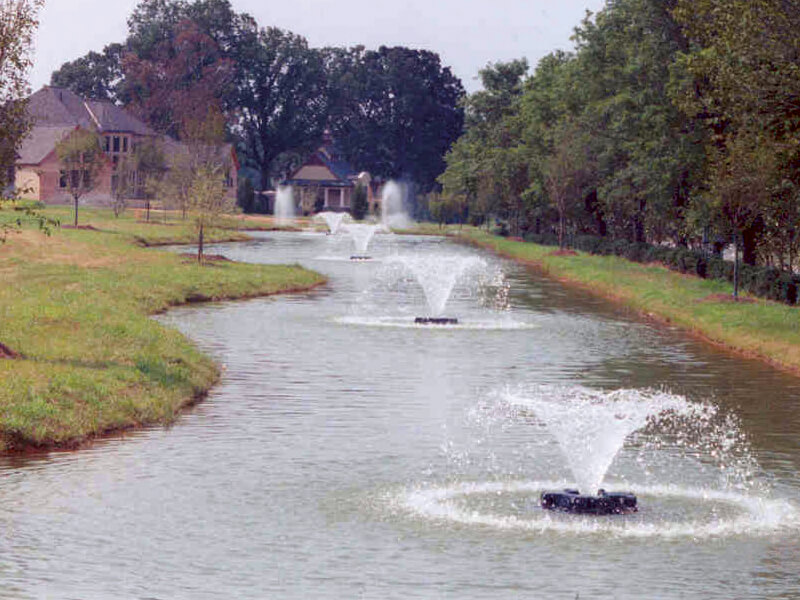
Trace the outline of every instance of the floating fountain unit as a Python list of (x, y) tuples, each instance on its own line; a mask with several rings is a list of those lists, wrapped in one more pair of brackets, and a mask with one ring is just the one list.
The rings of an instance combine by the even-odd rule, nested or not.
[(415, 324), (420, 325), (457, 325), (459, 321), (457, 318), (439, 317), (417, 317), (415, 320)]
[(575, 514), (604, 515), (615, 515), (630, 514), (638, 511), (636, 495), (628, 492), (610, 492), (600, 489), (597, 496), (581, 495), (579, 491), (574, 489), (567, 489), (560, 491), (546, 491), (541, 494), (541, 505), (543, 509)]

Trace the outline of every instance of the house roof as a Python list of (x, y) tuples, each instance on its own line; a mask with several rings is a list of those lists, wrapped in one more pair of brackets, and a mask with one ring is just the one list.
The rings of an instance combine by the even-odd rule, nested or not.
[(86, 103), (99, 124), (99, 128), (101, 132), (128, 132), (143, 136), (157, 136), (156, 132), (144, 123), (123, 109), (110, 102), (104, 101), (90, 101)]
[(75, 126), (97, 129), (100, 133), (111, 132), (130, 133), (143, 136), (153, 136), (158, 135), (150, 127), (123, 109), (110, 102), (102, 101), (85, 101), (69, 89), (46, 86), (29, 97), (28, 110), (35, 123), (34, 127)]
[(355, 183), (350, 180), (345, 181), (343, 180), (328, 180), (306, 179), (289, 179), (283, 184), (287, 185), (306, 186), (311, 187), (316, 186), (320, 186), (332, 188), (350, 188), (355, 187)]
[(322, 147), (308, 157), (304, 163), (286, 180), (285, 184), (306, 185), (312, 185), (311, 180), (306, 180), (297, 178), (304, 167), (311, 166), (325, 166), (336, 179), (324, 180), (314, 180), (313, 185), (319, 185), (353, 187), (359, 174), (352, 167), (349, 163), (339, 157), (336, 152), (330, 139), (325, 139)]
[(71, 132), (75, 130), (75, 126), (40, 126), (34, 128), (30, 134), (23, 142), (19, 152), (18, 164), (33, 165), (41, 163), (54, 149), (57, 143), (63, 139)]
[[(17, 164), (32, 165), (41, 163), (55, 148), (55, 144), (76, 128), (91, 129), (102, 133), (128, 133), (141, 136), (157, 138), (162, 144), (168, 161), (174, 156), (188, 152), (188, 148), (183, 144), (167, 136), (161, 136), (141, 121), (123, 109), (108, 101), (86, 101), (68, 89), (45, 86), (29, 98), (28, 111), (35, 123), (30, 134), (23, 142)], [(239, 167), (238, 157), (232, 144), (225, 144), (214, 151), (219, 159), (225, 161), (231, 159), (237, 171)]]

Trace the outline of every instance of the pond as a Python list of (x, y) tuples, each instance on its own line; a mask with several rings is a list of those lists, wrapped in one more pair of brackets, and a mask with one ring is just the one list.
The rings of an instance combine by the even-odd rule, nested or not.
[[(297, 262), (328, 275), (328, 285), (307, 294), (180, 308), (158, 319), (186, 333), (225, 367), (223, 380), (206, 401), (183, 415), (173, 428), (154, 428), (101, 442), (84, 451), (0, 459), (0, 598), (371, 598), (753, 598), (800, 597), (800, 379), (732, 355), (509, 262), (437, 237), (374, 235), (367, 260), (350, 261), (352, 250), (344, 236), (260, 232), (253, 242), (214, 246), (207, 251), (259, 264)], [(601, 517), (549, 513), (538, 505), (542, 490), (599, 480), (605, 488), (637, 493), (639, 513)], [(415, 325), (415, 318), (433, 314), (459, 320), (451, 326)], [(452, 290), (432, 289), (453, 273)], [(424, 273), (431, 274), (426, 297)]]

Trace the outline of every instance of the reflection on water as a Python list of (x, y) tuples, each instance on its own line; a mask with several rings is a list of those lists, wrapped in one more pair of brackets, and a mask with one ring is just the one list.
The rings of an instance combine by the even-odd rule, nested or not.
[[(29, 458), (4, 458), (0, 471), (0, 598), (512, 598), (529, 597), (788, 598), (800, 596), (800, 555), (795, 518), (800, 499), (799, 380), (754, 362), (741, 360), (666, 329), (642, 323), (623, 310), (482, 254), (505, 274), (507, 305), (496, 311), (483, 295), (456, 288), (447, 309), (467, 323), (518, 323), (518, 327), (465, 327), (453, 330), (371, 325), (407, 321), (425, 302), (424, 292), (410, 284), (388, 284), (385, 257), (431, 249), (474, 255), (476, 251), (450, 245), (439, 239), (376, 235), (369, 248), (376, 261), (321, 260), (349, 252), (329, 236), (271, 233), (250, 244), (218, 246), (209, 251), (255, 262), (298, 262), (328, 274), (330, 285), (308, 294), (179, 309), (159, 319), (184, 331), (227, 367), (222, 385), (170, 429), (157, 428), (100, 443), (86, 451)], [(498, 414), (498, 390), (525, 385), (581, 386), (603, 390), (649, 388), (714, 405), (721, 415), (731, 415), (758, 464), (746, 476), (751, 488), (726, 489), (717, 464), (702, 452), (693, 455), (645, 430), (632, 436), (608, 470), (608, 481), (638, 489), (642, 509), (636, 516), (591, 521), (541, 513), (535, 500), (538, 489), (568, 482), (572, 476), (550, 433), (535, 423)]]

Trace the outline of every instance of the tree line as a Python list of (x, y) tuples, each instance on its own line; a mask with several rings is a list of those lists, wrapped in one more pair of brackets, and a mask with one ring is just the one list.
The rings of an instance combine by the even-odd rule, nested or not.
[(575, 30), (573, 52), (554, 52), (540, 60), (531, 73), (525, 59), (490, 65), (480, 73), (484, 89), (465, 98), (465, 131), (446, 156), (447, 169), (439, 179), (444, 192), (435, 202), (436, 213), (452, 219), (470, 218), (475, 224), (498, 222), (514, 236), (552, 234), (563, 246), (576, 235), (592, 235), (627, 241), (719, 250), (730, 242), (742, 248), (744, 263), (770, 265), (788, 272), (797, 268), (800, 244), (800, 0), (609, 0), (599, 13), (587, 16)]
[(137, 5), (128, 21), (128, 39), (67, 63), (52, 74), (51, 84), (70, 89), (83, 97), (122, 104), (158, 131), (179, 139), (184, 137), (185, 121), (194, 122), (217, 107), (226, 117), (228, 138), (236, 144), (243, 164), (264, 189), (299, 165), (301, 160), (320, 143), (325, 129), (330, 129), (342, 154), (358, 169), (370, 171), (374, 176), (409, 180), (423, 193), (437, 187), (436, 179), (444, 169), (444, 154), (463, 131), (463, 85), (441, 61), (436, 53), (404, 47), (311, 48), (304, 37), (273, 27), (262, 27), (248, 14), (235, 12), (228, 0), (144, 0)]

